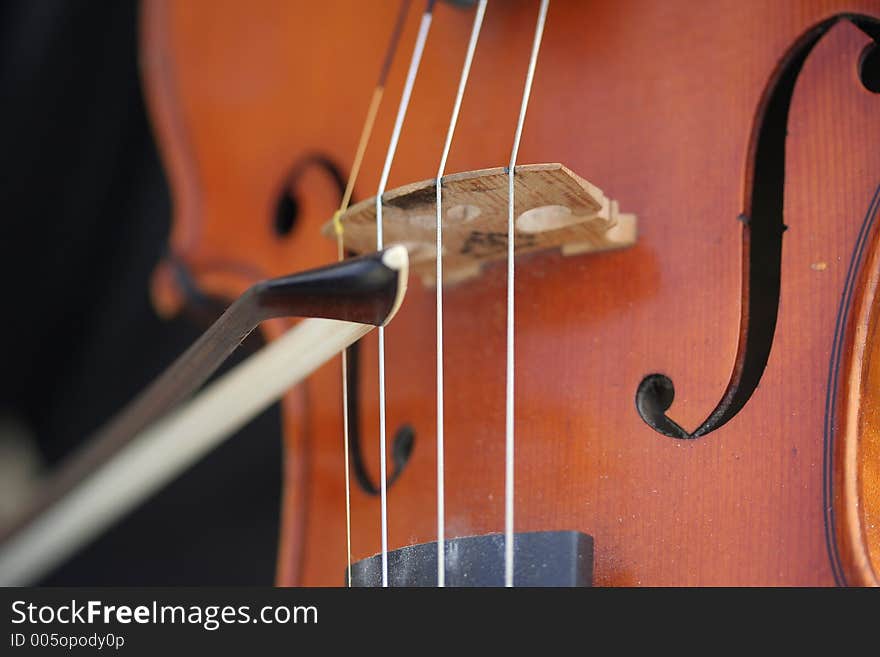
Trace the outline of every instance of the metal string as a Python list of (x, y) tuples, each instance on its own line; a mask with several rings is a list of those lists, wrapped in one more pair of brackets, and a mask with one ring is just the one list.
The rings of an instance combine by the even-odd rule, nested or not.
[(442, 258), (442, 181), (470, 70), (488, 0), (480, 0), (476, 12), (455, 101), (436, 178), (436, 324), (437, 421), (437, 587), (445, 587), (445, 514), (444, 461), (443, 336), (442, 283), (443, 279)]
[[(337, 242), (338, 261), (344, 260), (344, 228), (341, 217), (349, 205), (360, 169), (365, 151), (371, 135), (384, 92), (388, 73), (396, 52), (411, 0), (402, 0), (395, 26), (392, 32), (378, 80), (373, 92), (359, 139), (351, 169), (340, 205), (332, 219)], [(352, 561), (351, 538), (351, 498), (349, 449), (348, 375), (347, 350), (343, 350), (341, 356), (344, 465), (345, 474), (346, 543), (347, 547), (347, 586), (351, 588), (351, 565)]]
[[(432, 20), (432, 13), (435, 0), (428, 0), (420, 25), (391, 137), (376, 196), (377, 250), (381, 250), (383, 246), (382, 198), (384, 194), (408, 106)], [(386, 444), (385, 381), (385, 350), (384, 327), (380, 326), (378, 330), (380, 449), (380, 472), (381, 542), (382, 586), (388, 587), (388, 556)]]
[(514, 576), (514, 382), (514, 254), (515, 249), (514, 216), (514, 180), (515, 166), (538, 55), (543, 34), (549, 0), (541, 0), (535, 33), (508, 170), (508, 220), (507, 249), (507, 325), (506, 370), (505, 466), (505, 587), (512, 587)]

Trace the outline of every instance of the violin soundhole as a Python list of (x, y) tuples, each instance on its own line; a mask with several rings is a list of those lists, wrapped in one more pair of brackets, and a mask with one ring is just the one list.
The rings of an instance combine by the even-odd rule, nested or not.
[(635, 398), (637, 411), (645, 423), (661, 434), (678, 439), (691, 439), (707, 435), (730, 421), (748, 402), (760, 382), (769, 358), (777, 322), (781, 281), (782, 237), (787, 227), (783, 222), (786, 152), (789, 110), (797, 81), (805, 62), (816, 45), (837, 22), (848, 21), (873, 39), (859, 57), (858, 66), (861, 83), (874, 93), (880, 90), (880, 47), (877, 40), (880, 29), (876, 20), (865, 16), (839, 15), (828, 19), (811, 29), (792, 45), (768, 83), (753, 126), (746, 178), (750, 182), (744, 203), (744, 211), (738, 218), (743, 228), (743, 254), (742, 309), (739, 347), (730, 380), (718, 404), (702, 423), (692, 431), (688, 431), (666, 415), (674, 399), (675, 389), (671, 378), (661, 374), (648, 374), (639, 384)]
[(281, 184), (271, 221), (273, 233), (281, 239), (290, 236), (296, 227), (300, 216), (301, 204), (298, 190), (301, 176), (311, 169), (318, 168), (328, 175), (337, 188), (341, 199), (345, 190), (346, 179), (340, 167), (329, 157), (320, 153), (311, 153), (296, 160)]
[(290, 234), (293, 230), (299, 217), (299, 201), (288, 188), (280, 197), (276, 205), (273, 225), (275, 234), (280, 237), (284, 237)]
[(866, 89), (874, 93), (880, 93), (880, 46), (876, 42), (867, 46), (862, 53), (859, 64), (859, 76), (862, 83)]
[[(347, 370), (348, 404), (347, 411), (349, 423), (349, 450), (351, 458), (351, 465), (355, 480), (362, 491), (369, 495), (376, 496), (380, 495), (380, 484), (376, 483), (368, 471), (363, 453), (362, 439), (360, 431), (359, 353), (359, 344), (356, 343), (347, 349)], [(390, 488), (401, 475), (409, 462), (415, 445), (415, 430), (408, 424), (403, 424), (396, 430), (392, 441), (391, 454), (393, 471), (387, 477), (386, 485)]]

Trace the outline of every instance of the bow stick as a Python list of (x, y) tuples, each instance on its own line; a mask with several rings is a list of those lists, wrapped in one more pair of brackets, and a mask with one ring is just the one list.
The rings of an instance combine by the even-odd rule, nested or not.
[[(23, 585), (36, 581), (196, 461), (323, 364), (377, 326), (384, 326), (392, 319), (405, 295), (409, 260), (404, 246), (396, 247), (294, 275), (263, 281), (250, 288), (183, 354), (162, 375), (106, 425), (102, 430), (49, 481), (36, 501), (0, 538), (0, 585)], [(292, 316), (309, 317), (186, 401), (263, 320)]]

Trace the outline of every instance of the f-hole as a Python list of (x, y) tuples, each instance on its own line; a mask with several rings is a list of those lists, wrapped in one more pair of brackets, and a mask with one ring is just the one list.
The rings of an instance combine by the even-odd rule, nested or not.
[(317, 167), (323, 170), (332, 180), (338, 189), (341, 198), (344, 193), (346, 181), (338, 165), (326, 155), (319, 153), (309, 153), (297, 160), (292, 166), (284, 180), (283, 184), (277, 197), (271, 221), (273, 232), (279, 238), (284, 238), (290, 236), (297, 225), (300, 213), (301, 205), (297, 192), (300, 178), (305, 171), (312, 167)]
[[(746, 197), (743, 204), (744, 212), (737, 218), (743, 223), (743, 299), (738, 348), (732, 374), (721, 400), (702, 424), (690, 433), (665, 414), (674, 400), (675, 388), (671, 378), (658, 373), (646, 375), (636, 390), (635, 405), (642, 419), (660, 434), (679, 439), (691, 439), (704, 436), (726, 424), (746, 405), (760, 381), (769, 358), (777, 320), (781, 279), (782, 236), (786, 228), (783, 222), (783, 206), (785, 171), (785, 140), (790, 106), (796, 82), (807, 58), (817, 43), (839, 21), (848, 20), (876, 41), (870, 53), (876, 53), (880, 39), (880, 21), (864, 15), (839, 14), (818, 24), (801, 36), (787, 52), (768, 82), (753, 125), (747, 164)], [(870, 90), (872, 63), (865, 64), (866, 54), (859, 63), (862, 83)]]
[[(352, 471), (359, 486), (365, 493), (375, 496), (380, 495), (380, 487), (374, 483), (367, 470), (362, 454), (360, 433), (359, 402), (359, 344), (355, 343), (347, 349), (347, 370), (348, 404), (347, 408), (349, 427), (349, 447)], [(392, 444), (392, 455), (393, 470), (386, 481), (389, 488), (401, 475), (410, 458), (415, 443), (415, 433), (410, 425), (404, 424), (397, 429)]]
[[(300, 203), (297, 194), (300, 178), (310, 167), (319, 167), (335, 182), (341, 200), (344, 194), (347, 180), (340, 168), (331, 158), (321, 153), (308, 153), (296, 161), (285, 178), (278, 197), (271, 227), (280, 239), (292, 234), (299, 216)], [(359, 417), (360, 401), (359, 372), (359, 344), (355, 343), (347, 349), (347, 372), (348, 400), (346, 410), (349, 423), (349, 447), (352, 471), (359, 486), (367, 494), (376, 496), (380, 494), (380, 487), (374, 483), (368, 472), (362, 455)], [(415, 431), (409, 424), (399, 426), (392, 442), (392, 456), (393, 470), (387, 480), (388, 488), (398, 479), (409, 461), (415, 442)]]

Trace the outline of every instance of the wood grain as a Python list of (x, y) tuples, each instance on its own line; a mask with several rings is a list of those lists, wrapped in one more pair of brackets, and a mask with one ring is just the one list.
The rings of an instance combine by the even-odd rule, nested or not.
[[(595, 583), (602, 585), (822, 585), (870, 583), (868, 553), (876, 564), (876, 401), (876, 355), (864, 351), (859, 422), (826, 432), (828, 399), (847, 399), (843, 390), (829, 390), (829, 373), (853, 251), (880, 178), (880, 97), (862, 86), (855, 72), (868, 37), (846, 21), (833, 27), (807, 59), (797, 81), (788, 122), (781, 291), (775, 338), (763, 378), (747, 406), (727, 424), (703, 438), (686, 441), (661, 436), (642, 421), (634, 406), (635, 389), (645, 375), (659, 371), (675, 379), (677, 395), (669, 414), (686, 427), (696, 427), (717, 403), (730, 377), (740, 335), (743, 252), (740, 214), (751, 131), (765, 87), (785, 52), (811, 25), (842, 11), (880, 16), (879, 0), (553, 2), (519, 156), (523, 162), (562, 162), (621, 201), (621, 206), (639, 217), (639, 240), (632, 248), (573, 259), (550, 253), (524, 255), (516, 262), (516, 526), (518, 530), (578, 529), (595, 537)], [(395, 3), (318, 3), (148, 0), (145, 4), (144, 72), (150, 106), (174, 191), (176, 222), (170, 247), (206, 294), (235, 296), (254, 278), (329, 263), (336, 252), (319, 231), (338, 203), (338, 190), (321, 169), (299, 177), (300, 217), (291, 235), (278, 237), (271, 216), (292, 164), (316, 151), (348, 166), (396, 11)], [(496, 532), (503, 527), (505, 266), (498, 262), (445, 294), (447, 530), (451, 536)], [(285, 495), (278, 583), (340, 586), (346, 562), (339, 365), (333, 364), (291, 393), (285, 403)], [(391, 548), (435, 539), (434, 292), (415, 283), (387, 336), (388, 427), (408, 422), (417, 430), (413, 458), (388, 495)], [(534, 2), (490, 2), (449, 162), (450, 171), (483, 170), (508, 159), (537, 7)], [(391, 188), (430, 178), (435, 173), (472, 15), (439, 2), (390, 181)], [(363, 199), (374, 193), (407, 63), (402, 56), (392, 66), (386, 97), (356, 192)], [(378, 472), (375, 342), (367, 339), (362, 360), (361, 429), (370, 473)], [(364, 558), (379, 551), (378, 498), (353, 489), (353, 556)], [(852, 291), (856, 310), (844, 315), (847, 329), (866, 343), (876, 329), (875, 296), (865, 274)], [(854, 467), (834, 458), (852, 427), (859, 437)], [(826, 510), (829, 486), (837, 518), (855, 518), (829, 528)], [(412, 43), (418, 17), (409, 17), (402, 43)], [(837, 353), (844, 362), (856, 363), (852, 342)], [(836, 494), (858, 472), (854, 494)]]
[(827, 509), (834, 514), (836, 548), (845, 554), (842, 563), (847, 581), (863, 585), (880, 585), (880, 350), (880, 306), (877, 295), (880, 278), (880, 249), (877, 244), (880, 228), (880, 184), (865, 215), (861, 239), (856, 243), (853, 258), (855, 264), (850, 273), (854, 294), (845, 294), (841, 301), (838, 340), (842, 356), (836, 368), (833, 358), (830, 378), (839, 375), (839, 382), (835, 387), (837, 394), (831, 401), (837, 406), (830, 415), (831, 425), (826, 425), (826, 441), (831, 440), (828, 468), (831, 486)]

